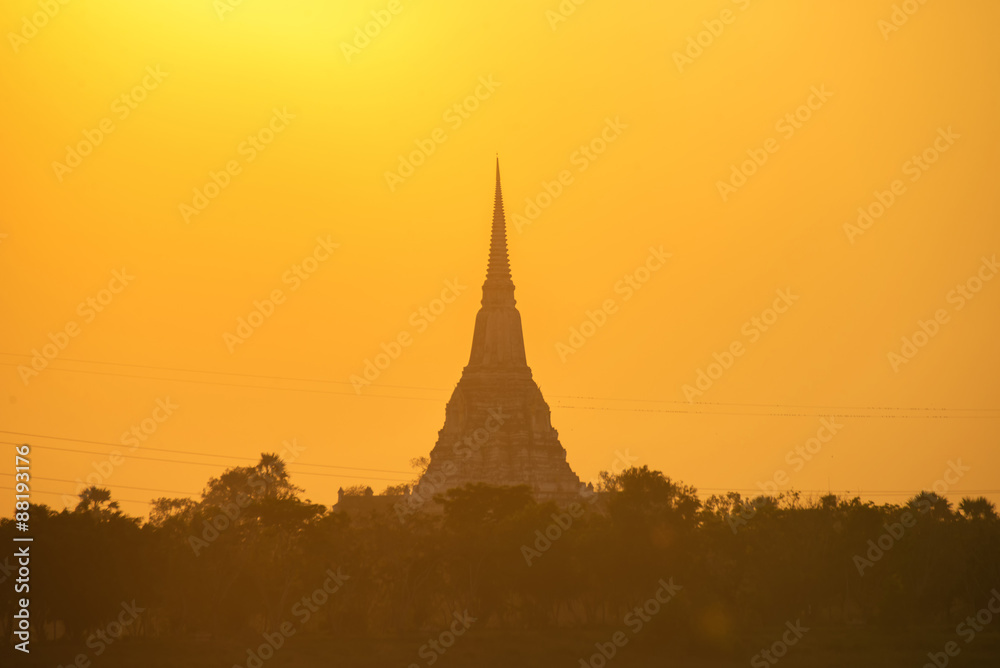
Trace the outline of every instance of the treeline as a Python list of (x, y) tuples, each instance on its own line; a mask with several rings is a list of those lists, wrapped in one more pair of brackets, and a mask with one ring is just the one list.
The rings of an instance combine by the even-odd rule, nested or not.
[[(953, 625), (981, 608), (1000, 584), (1000, 520), (987, 499), (964, 499), (957, 507), (933, 493), (919, 493), (902, 505), (882, 505), (831, 495), (805, 502), (796, 493), (747, 499), (733, 492), (700, 500), (695, 490), (646, 467), (602, 474), (596, 491), (565, 507), (534, 502), (526, 488), (470, 486), (441, 495), (435, 512), (397, 513), (398, 502), (379, 494), (351, 513), (336, 512), (303, 499), (278, 456), (264, 455), (256, 466), (233, 468), (209, 481), (200, 500), (157, 498), (147, 521), (123, 514), (106, 489), (89, 488), (75, 509), (57, 512), (43, 505), (31, 506), (32, 556), (30, 590), (33, 637), (93, 642), (95, 631), (143, 637), (244, 637), (283, 628), (333, 634), (388, 634), (446, 627), (454, 615), (471, 614), (477, 626), (509, 629), (592, 625), (621, 627), (628, 615), (651, 615), (690, 636), (716, 643), (737, 632), (772, 627), (796, 620), (814, 624)], [(17, 566), (0, 562), (0, 623), (8, 625), (15, 608)], [(0, 521), (0, 543), (12, 545), (13, 520)], [(648, 606), (664, 586), (673, 592), (669, 604)]]

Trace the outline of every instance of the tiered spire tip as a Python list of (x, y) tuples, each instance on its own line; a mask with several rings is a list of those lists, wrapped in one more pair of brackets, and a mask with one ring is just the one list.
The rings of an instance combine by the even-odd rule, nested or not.
[(506, 225), (503, 204), (499, 160), (497, 156), (496, 167), (496, 178), (494, 212), (492, 227), (489, 259), (486, 285), (512, 284), (506, 236)]

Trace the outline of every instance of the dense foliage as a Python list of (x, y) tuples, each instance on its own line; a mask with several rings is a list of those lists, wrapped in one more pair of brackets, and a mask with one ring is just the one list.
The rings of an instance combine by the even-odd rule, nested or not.
[[(1000, 526), (994, 506), (984, 499), (964, 499), (957, 508), (932, 493), (920, 493), (902, 505), (879, 505), (831, 495), (806, 503), (796, 494), (746, 499), (735, 493), (699, 500), (695, 490), (644, 467), (602, 476), (597, 492), (568, 507), (535, 503), (526, 488), (474, 486), (449, 491), (432, 512), (398, 513), (406, 490), (394, 489), (353, 513), (336, 512), (302, 499), (279, 458), (266, 454), (255, 467), (236, 467), (209, 481), (201, 500), (157, 499), (147, 521), (123, 515), (106, 490), (89, 488), (72, 512), (32, 505), (33, 553), (30, 597), (35, 637), (82, 639), (119, 618), (124, 605), (134, 602), (143, 612), (127, 629), (127, 635), (167, 637), (207, 632), (218, 637), (270, 631), (287, 622), (318, 633), (381, 634), (443, 627), (455, 612), (469, 611), (481, 626), (518, 629), (552, 626), (620, 625), (627, 612), (649, 600), (666, 583), (680, 589), (659, 615), (700, 638), (721, 642), (731, 633), (801, 619), (817, 624), (909, 625), (915, 622), (953, 624), (981, 607), (1000, 583)], [(14, 606), (16, 566), (0, 562), (0, 623), (9, 623)], [(13, 521), (0, 522), (0, 542), (10, 545)], [(338, 572), (341, 585), (332, 593), (315, 596)]]

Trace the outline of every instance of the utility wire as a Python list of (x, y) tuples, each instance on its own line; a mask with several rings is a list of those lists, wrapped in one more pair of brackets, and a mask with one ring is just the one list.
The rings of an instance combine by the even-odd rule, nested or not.
[[(109, 442), (54, 436), (40, 434), (0, 430), (0, 433), (22, 436), (76, 442), (99, 445), (106, 445), (118, 448), (123, 447), (123, 444), (117, 444)], [(140, 446), (138, 449), (178, 454), (223, 458), (229, 460), (236, 459), (257, 462), (258, 458), (222, 455), (218, 454)], [(408, 471), (362, 468), (320, 464), (313, 464), (295, 461), (295, 465), (313, 466), (327, 468), (384, 473), (412, 474)], [(50, 446), (34, 446), (43, 448)], [(94, 454), (106, 454), (104, 453), (90, 453)]]
[[(413, 481), (411, 480), (381, 478), (341, 474), (288, 470), (295, 475), (305, 475), (334, 478), (344, 478), (404, 483)], [(126, 458), (148, 461), (177, 464), (208, 466), (218, 468), (223, 464), (154, 458), (129, 454)], [(52, 446), (46, 446), (32, 445), (32, 448), (48, 449), (79, 454), (93, 454), (106, 456), (110, 453), (85, 450), (77, 450)], [(23, 443), (0, 440), (1, 444), (20, 445)]]
[[(549, 395), (554, 399), (569, 399), (642, 403), (656, 403), (692, 406), (710, 406), (776, 408), (812, 410), (827, 409), (865, 411), (963, 412), (996, 412), (1000, 416), (1000, 408), (934, 407), (852, 406), (766, 403), (685, 401), (678, 400), (640, 399), (567, 395)], [(408, 399), (434, 401), (432, 398), (349, 392), (335, 392), (327, 390), (251, 385), (189, 379), (167, 378), (122, 374), (92, 370), (49, 367), (55, 370), (79, 373), (87, 373), (154, 380), (211, 384), (252, 389), (269, 389), (324, 393), (340, 395)], [(59, 358), (58, 361), (150, 369), (177, 372), (232, 376), (299, 382), (327, 383), (352, 386), (351, 382), (326, 379), (240, 373), (98, 361)], [(379, 384), (378, 387), (424, 391), (447, 391), (447, 388)], [(624, 408), (559, 405), (560, 408), (591, 410), (641, 410)], [(0, 355), (31, 358), (30, 355), (0, 352)], [(784, 417), (794, 417), (799, 415), (756, 413), (749, 415), (772, 415)], [(838, 417), (869, 417), (854, 415), (829, 415), (823, 412), (823, 416)], [(11, 362), (0, 362), (1, 366), (22, 366)], [(738, 413), (706, 413), (711, 414), (733, 415)], [(696, 413), (702, 411), (676, 411), (687, 413)], [(888, 417), (919, 417), (915, 416), (883, 416)]]

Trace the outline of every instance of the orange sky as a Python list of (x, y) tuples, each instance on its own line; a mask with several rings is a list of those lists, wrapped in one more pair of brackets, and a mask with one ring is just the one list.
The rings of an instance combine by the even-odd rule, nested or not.
[[(997, 332), (1000, 288), (989, 262), (1000, 249), (995, 157), (1000, 147), (996, 2), (926, 3), (909, 17), (887, 0), (818, 3), (709, 0), (679, 3), (589, 1), (562, 17), (557, 0), (484, 6), (460, 2), (177, 1), (149, 3), (8, 0), (0, 10), (0, 156), (0, 314), (0, 441), (32, 442), (36, 499), (60, 507), (94, 469), (130, 513), (145, 513), (156, 489), (198, 493), (208, 478), (263, 451), (287, 451), (309, 499), (331, 505), (340, 486), (408, 480), (409, 458), (428, 454), (444, 421), (444, 404), (466, 361), (486, 265), (495, 154), (500, 153), (513, 273), (530, 363), (575, 471), (586, 481), (614, 465), (619, 451), (702, 490), (753, 489), (778, 475), (781, 489), (859, 491), (876, 500), (903, 500), (880, 492), (928, 489), (958, 461), (969, 469), (938, 488), (956, 501), (969, 490), (1000, 490)], [(403, 332), (412, 342), (358, 394), (350, 380)], [(245, 341), (233, 342), (240, 318), (274, 295), (281, 301)], [(609, 303), (606, 321), (569, 354), (571, 331)], [(17, 370), (54, 338), (66, 344), (37, 375)], [(904, 364), (902, 339), (921, 330), (934, 331)], [(144, 419), (152, 434), (116, 447)], [(734, 348), (742, 352), (723, 370), (708, 366)], [(719, 376), (694, 395), (700, 370)], [(822, 418), (845, 413), (832, 437)], [(819, 434), (808, 460), (793, 452)], [(859, 206), (874, 214), (857, 228)]]

